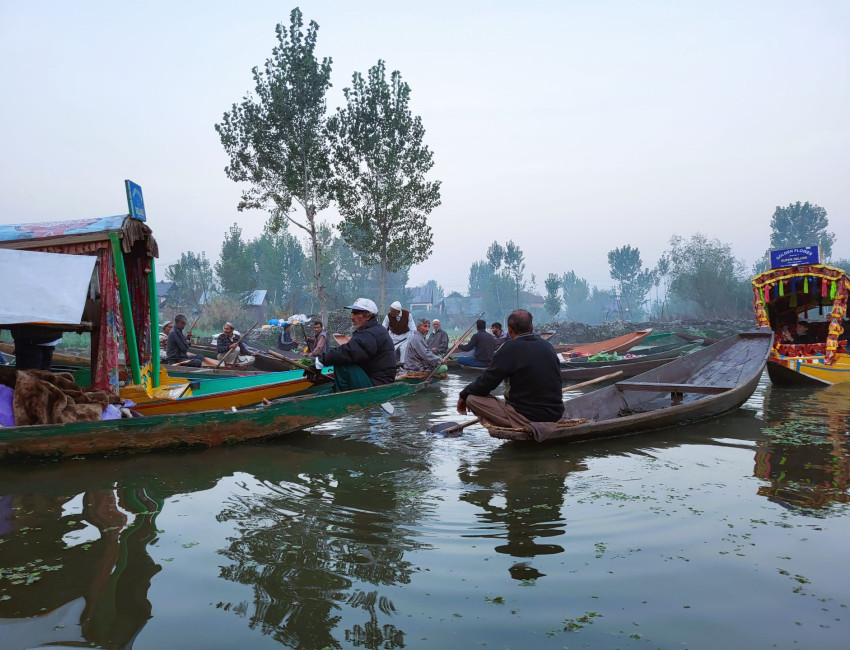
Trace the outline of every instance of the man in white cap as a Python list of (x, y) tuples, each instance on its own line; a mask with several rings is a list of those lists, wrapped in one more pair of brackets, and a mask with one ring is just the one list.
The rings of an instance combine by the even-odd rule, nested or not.
[(427, 345), (429, 349), (441, 358), (447, 354), (449, 346), (449, 340), (448, 335), (441, 327), (440, 319), (434, 319), (432, 322), (433, 331), (429, 336), (427, 340)]
[(224, 363), (234, 365), (238, 367), (247, 367), (253, 365), (255, 357), (249, 354), (241, 337), (235, 330), (233, 323), (228, 321), (224, 324), (222, 333), (218, 335), (216, 342), (217, 354), (217, 358), (224, 361)]
[(399, 362), (403, 364), (405, 360), (405, 355), (408, 343), (413, 334), (416, 330), (416, 325), (412, 316), (408, 310), (403, 310), (400, 301), (396, 301), (391, 304), (389, 313), (385, 317), (383, 321), (382, 326), (387, 329), (389, 333), (398, 355)]
[(333, 366), (336, 391), (351, 390), (385, 384), (393, 383), (396, 375), (396, 357), (393, 342), (385, 327), (380, 327), (376, 319), (377, 306), (371, 299), (359, 298), (350, 306), (345, 308), (351, 309), (351, 320), (354, 330), (350, 340), (346, 343), (316, 356), (317, 368)]

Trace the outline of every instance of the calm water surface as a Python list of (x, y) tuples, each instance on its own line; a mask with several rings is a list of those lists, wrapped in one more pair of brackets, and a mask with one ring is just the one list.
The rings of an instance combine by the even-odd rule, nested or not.
[(588, 443), (542, 445), (497, 441), (477, 425), (452, 438), (426, 432), (429, 423), (465, 419), (453, 412), (459, 390), (471, 377), (455, 376), (415, 400), (397, 402), (393, 417), (376, 410), (270, 443), (197, 451), (0, 466), (0, 648), (55, 646), (122, 648), (583, 648), (847, 648), (850, 643), (850, 573), (847, 568), (850, 386), (814, 391), (777, 389), (764, 382), (743, 409), (713, 421), (659, 432)]

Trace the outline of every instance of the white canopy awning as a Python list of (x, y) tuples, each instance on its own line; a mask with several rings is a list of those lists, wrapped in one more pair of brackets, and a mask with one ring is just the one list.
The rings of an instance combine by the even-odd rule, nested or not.
[(0, 324), (7, 325), (22, 323), (45, 323), (79, 325), (81, 320), (96, 258), (92, 256), (34, 252), (0, 248)]

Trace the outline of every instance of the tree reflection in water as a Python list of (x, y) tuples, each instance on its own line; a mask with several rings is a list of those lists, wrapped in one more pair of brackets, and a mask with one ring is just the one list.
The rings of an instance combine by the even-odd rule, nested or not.
[[(430, 486), (431, 479), (427, 465), (408, 456), (390, 454), (383, 457), (383, 471), (363, 474), (349, 457), (331, 457), (319, 473), (301, 473), (286, 481), (262, 481), (263, 490), (254, 489), (228, 499), (217, 519), (236, 524), (238, 533), (221, 552), (231, 563), (220, 570), (223, 578), (251, 586), (254, 592), (254, 610), (249, 616), (252, 625), (289, 647), (341, 647), (334, 632), (342, 620), (342, 607), (365, 611), (366, 619), (344, 631), (347, 644), (372, 648), (404, 647), (404, 634), (394, 623), (384, 622), (396, 613), (392, 601), (376, 587), (409, 583), (415, 567), (404, 558), (407, 552), (428, 547), (405, 532), (405, 528), (417, 524), (427, 507), (419, 498)], [(367, 462), (376, 464), (373, 448)]]
[(793, 389), (770, 386), (765, 393), (764, 414), (766, 439), (759, 442), (755, 460), (755, 475), (769, 483), (759, 488), (758, 493), (786, 506), (818, 512), (823, 512), (834, 504), (850, 502), (850, 439), (850, 385), (842, 384), (822, 389)]

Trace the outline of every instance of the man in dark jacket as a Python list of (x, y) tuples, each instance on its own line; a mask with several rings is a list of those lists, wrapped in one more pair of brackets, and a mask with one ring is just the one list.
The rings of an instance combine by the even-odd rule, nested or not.
[(491, 334), (486, 331), (486, 322), (480, 318), (476, 323), (477, 331), (472, 337), (468, 344), (458, 346), (457, 349), (466, 352), (474, 350), (473, 356), (461, 356), (457, 360), (460, 365), (486, 368), (491, 364), (495, 350), (495, 340)]
[(396, 357), (394, 345), (387, 330), (376, 321), (377, 307), (373, 301), (365, 298), (359, 298), (347, 309), (351, 309), (351, 321), (355, 329), (349, 342), (317, 355), (317, 368), (333, 365), (336, 390), (343, 391), (393, 383), (396, 375)]
[(187, 317), (183, 314), (176, 314), (174, 321), (174, 325), (168, 336), (166, 344), (166, 356), (168, 364), (174, 364), (179, 363), (183, 365), (194, 367), (200, 367), (203, 365), (215, 366), (217, 363), (198, 354), (189, 355), (189, 341), (183, 331), (187, 323)]
[[(466, 415), (467, 407), (476, 415), (498, 426), (531, 429), (537, 438), (540, 429), (553, 426), (563, 415), (563, 407), (559, 359), (552, 346), (533, 334), (532, 315), (525, 310), (516, 310), (510, 314), (507, 324), (510, 339), (496, 353), (490, 366), (483, 374), (461, 391), (457, 405), (458, 412)], [(488, 394), (505, 380), (504, 401)]]

